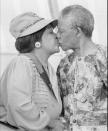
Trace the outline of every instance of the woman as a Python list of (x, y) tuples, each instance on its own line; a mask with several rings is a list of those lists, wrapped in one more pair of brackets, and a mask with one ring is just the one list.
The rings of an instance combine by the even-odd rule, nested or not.
[(50, 64), (48, 64), (48, 60), (49, 56), (55, 53), (59, 52), (59, 44), (56, 35), (53, 31), (54, 27), (57, 25), (57, 21), (51, 20), (46, 20), (43, 18), (41, 18), (34, 13), (28, 12), (15, 17), (11, 22), (10, 27), (10, 33), (14, 36), (16, 40), (15, 45), (16, 49), (19, 51), (19, 55), (14, 59), (12, 61), (7, 68), (2, 76), (1, 80), (0, 95), (0, 117), (1, 125), (5, 124), (6, 125), (19, 129), (29, 131), (35, 131), (62, 130), (58, 128), (59, 122), (58, 118), (61, 112), (62, 105), (61, 102), (56, 81), (56, 76)]

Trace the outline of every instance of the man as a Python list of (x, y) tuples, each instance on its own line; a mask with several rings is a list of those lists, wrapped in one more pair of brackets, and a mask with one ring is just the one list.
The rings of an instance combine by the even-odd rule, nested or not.
[(63, 59), (62, 59), (58, 68), (57, 71), (58, 80), (62, 99), (63, 99), (63, 108), (64, 106), (63, 115), (65, 124), (65, 128), (69, 131), (73, 130), (74, 131), (106, 131), (107, 125), (106, 127), (107, 119), (106, 120), (107, 114), (106, 110), (107, 106), (106, 104), (107, 94), (107, 69), (105, 52), (100, 46), (95, 44), (92, 40), (92, 34), (94, 27), (94, 20), (93, 16), (90, 11), (83, 7), (79, 5), (73, 5), (67, 7), (63, 9), (59, 18), (58, 25), (58, 38), (61, 46), (63, 50), (67, 51), (68, 49), (72, 49), (73, 51), (72, 53), (68, 55)]

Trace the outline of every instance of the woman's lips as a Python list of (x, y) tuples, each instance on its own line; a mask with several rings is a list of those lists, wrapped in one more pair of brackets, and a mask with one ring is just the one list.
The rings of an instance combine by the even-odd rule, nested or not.
[(59, 41), (59, 46), (63, 46), (62, 45)]

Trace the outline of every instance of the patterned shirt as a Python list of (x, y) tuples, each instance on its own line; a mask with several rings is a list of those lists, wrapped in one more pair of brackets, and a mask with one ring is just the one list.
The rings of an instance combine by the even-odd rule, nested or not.
[(106, 57), (105, 52), (101, 47), (97, 45), (97, 49), (96, 53), (88, 55), (84, 57), (79, 57), (73, 52), (65, 57), (66, 58), (62, 59), (58, 67), (57, 71), (58, 81), (64, 108), (64, 118), (65, 122), (64, 123), (67, 129), (71, 128), (75, 125), (80, 126), (93, 126), (106, 125), (107, 121), (107, 111), (106, 113), (107, 107), (107, 61)]

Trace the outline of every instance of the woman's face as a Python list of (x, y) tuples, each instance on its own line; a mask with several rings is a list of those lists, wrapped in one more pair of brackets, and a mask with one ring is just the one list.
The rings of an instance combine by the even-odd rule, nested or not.
[(48, 29), (47, 27), (42, 36), (42, 45), (43, 49), (45, 49), (49, 54), (53, 54), (59, 52), (59, 41), (58, 41), (56, 33), (54, 33), (54, 29), (50, 26), (48, 26)]

